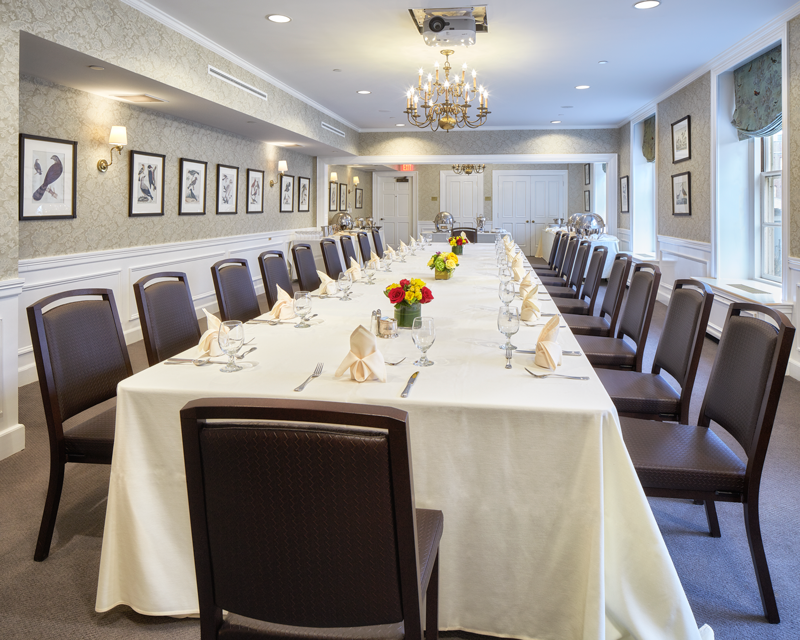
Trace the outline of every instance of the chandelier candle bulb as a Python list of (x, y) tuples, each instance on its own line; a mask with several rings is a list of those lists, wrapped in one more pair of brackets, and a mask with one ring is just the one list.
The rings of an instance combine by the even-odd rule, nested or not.
[(419, 86), (421, 89), (422, 83), (423, 70), (421, 67), (419, 70)]

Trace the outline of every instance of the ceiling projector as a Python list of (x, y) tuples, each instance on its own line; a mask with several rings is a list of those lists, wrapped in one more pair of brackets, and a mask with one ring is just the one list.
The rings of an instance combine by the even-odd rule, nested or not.
[(468, 47), (476, 43), (476, 20), (471, 16), (465, 16), (451, 17), (435, 15), (425, 17), (422, 35), (426, 44), (433, 47), (444, 46), (450, 47), (459, 46)]

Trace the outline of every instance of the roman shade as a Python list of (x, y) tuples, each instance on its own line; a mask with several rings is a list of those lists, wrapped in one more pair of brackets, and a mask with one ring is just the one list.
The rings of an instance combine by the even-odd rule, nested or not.
[(735, 107), (732, 123), (738, 132), (739, 140), (745, 140), (752, 137), (768, 137), (780, 131), (782, 127), (782, 50), (780, 45), (736, 69), (734, 73)]

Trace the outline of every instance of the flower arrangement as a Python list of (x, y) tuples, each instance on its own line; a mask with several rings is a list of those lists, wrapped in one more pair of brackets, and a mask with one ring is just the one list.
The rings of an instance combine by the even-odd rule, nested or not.
[(462, 235), (458, 236), (454, 236), (449, 238), (449, 243), (452, 248), (452, 252), (458, 255), (463, 255), (463, 246), (470, 243), (462, 231)]
[(438, 252), (429, 259), (428, 267), (435, 270), (436, 279), (449, 279), (459, 263), (457, 255), (453, 252), (447, 253)]
[(397, 283), (391, 284), (383, 291), (395, 309), (394, 315), (399, 327), (411, 327), (415, 318), (421, 315), (420, 304), (426, 304), (433, 300), (433, 296), (425, 282), (419, 279), (404, 279)]

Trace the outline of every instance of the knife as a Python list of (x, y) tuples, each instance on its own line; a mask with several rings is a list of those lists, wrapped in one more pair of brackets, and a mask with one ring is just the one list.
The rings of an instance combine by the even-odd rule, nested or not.
[[(571, 356), (580, 356), (582, 352), (578, 351), (562, 350), (562, 355)], [(522, 350), (518, 349), (515, 351), (519, 354), (534, 354), (537, 352), (534, 350)]]
[(415, 382), (419, 372), (414, 372), (410, 377), (405, 388), (401, 394), (401, 397), (404, 398), (408, 397), (410, 391)]

